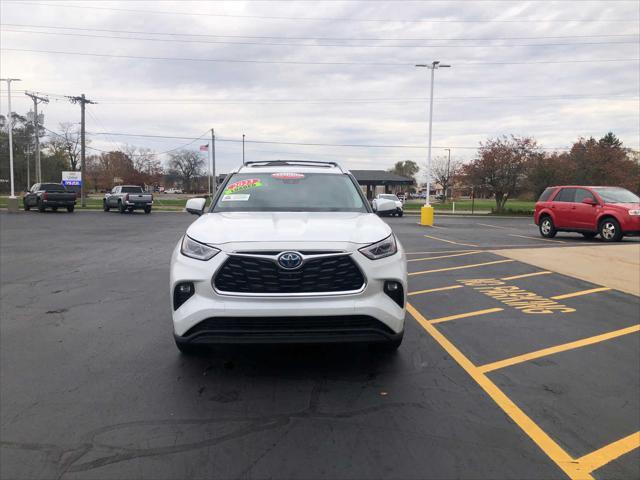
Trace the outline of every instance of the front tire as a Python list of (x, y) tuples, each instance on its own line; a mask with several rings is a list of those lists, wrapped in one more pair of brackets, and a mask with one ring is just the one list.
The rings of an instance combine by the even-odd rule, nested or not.
[(108, 212), (110, 211), (110, 208), (107, 203), (106, 200), (103, 200), (103, 211)]
[(557, 235), (557, 231), (554, 225), (553, 221), (550, 216), (546, 215), (541, 218), (539, 226), (539, 230), (542, 237), (547, 238), (553, 238)]
[(119, 200), (118, 205), (118, 210), (120, 214), (124, 214), (126, 211), (126, 209), (124, 205)]
[(69, 206), (68, 205), (67, 210), (69, 213), (73, 213), (75, 208), (75, 206)]
[(607, 218), (600, 222), (599, 233), (603, 241), (608, 242), (617, 242), (621, 240), (623, 236), (621, 228), (619, 222), (613, 218)]
[(401, 210), (398, 214), (399, 217), (402, 217), (403, 216), (403, 212)]
[(30, 207), (31, 208), (26, 202), (25, 200), (24, 205), (24, 211), (30, 211)]

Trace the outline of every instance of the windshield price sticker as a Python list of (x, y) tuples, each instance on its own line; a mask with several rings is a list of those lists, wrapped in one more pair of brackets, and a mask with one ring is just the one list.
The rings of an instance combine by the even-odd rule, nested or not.
[(263, 186), (262, 180), (254, 178), (255, 179), (249, 179), (236, 182), (227, 186), (224, 192), (226, 194), (231, 194), (236, 193), (253, 188), (259, 187)]
[(285, 180), (297, 180), (305, 178), (305, 175), (301, 173), (285, 172), (281, 172), (279, 173), (275, 173), (271, 174), (271, 177), (274, 178)]
[(221, 200), (222, 202), (233, 201), (248, 201), (250, 197), (250, 194), (224, 194)]

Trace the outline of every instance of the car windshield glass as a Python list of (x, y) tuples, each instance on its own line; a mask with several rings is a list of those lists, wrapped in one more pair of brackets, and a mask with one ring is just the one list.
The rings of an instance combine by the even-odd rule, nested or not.
[(342, 174), (310, 173), (278, 172), (276, 173), (245, 173), (233, 175), (225, 186), (213, 210), (214, 212), (279, 211), (302, 212), (320, 212), (324, 211), (347, 212), (364, 212), (368, 211), (357, 188), (349, 176)]
[(122, 193), (142, 193), (142, 189), (141, 187), (131, 186), (125, 186), (121, 188)]
[(381, 197), (379, 198), (383, 199), (387, 199), (396, 201), (399, 200), (397, 196), (395, 195), (387, 194), (383, 194), (379, 196)]
[(594, 190), (597, 192), (605, 203), (640, 203), (640, 197), (629, 191), (623, 188), (595, 188)]
[(50, 184), (42, 184), (41, 189), (42, 190), (52, 192), (57, 191), (61, 192), (65, 192), (66, 190), (64, 186), (60, 184), (54, 184), (48, 183)]

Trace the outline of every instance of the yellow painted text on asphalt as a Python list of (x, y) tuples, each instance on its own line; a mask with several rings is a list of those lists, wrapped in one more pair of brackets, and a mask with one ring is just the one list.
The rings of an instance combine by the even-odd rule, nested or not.
[(507, 285), (504, 281), (492, 278), (478, 279), (458, 280), (463, 284), (476, 290), (507, 305), (515, 308), (525, 313), (530, 314), (572, 313), (576, 310), (553, 300), (525, 290), (519, 287)]

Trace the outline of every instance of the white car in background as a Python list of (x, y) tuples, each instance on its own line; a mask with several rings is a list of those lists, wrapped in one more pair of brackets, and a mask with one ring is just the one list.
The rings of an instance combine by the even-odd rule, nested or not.
[[(204, 343), (274, 343), (371, 342), (392, 350), (398, 349), (403, 337), (407, 286), (406, 258), (402, 247), (388, 225), (373, 213), (354, 177), (335, 163), (291, 161), (248, 162), (229, 174), (206, 212), (204, 198), (189, 199), (186, 210), (199, 216), (176, 246), (171, 259), (170, 284), (174, 337), (178, 348), (185, 353), (193, 353)], [(379, 200), (378, 211), (395, 210), (395, 202)]]
[[(372, 200), (372, 207), (375, 212), (381, 215), (396, 215), (402, 218), (403, 214), (403, 202), (394, 194), (379, 194)], [(393, 201), (395, 206), (394, 210), (388, 211), (380, 211), (378, 207), (381, 200), (386, 201)]]

